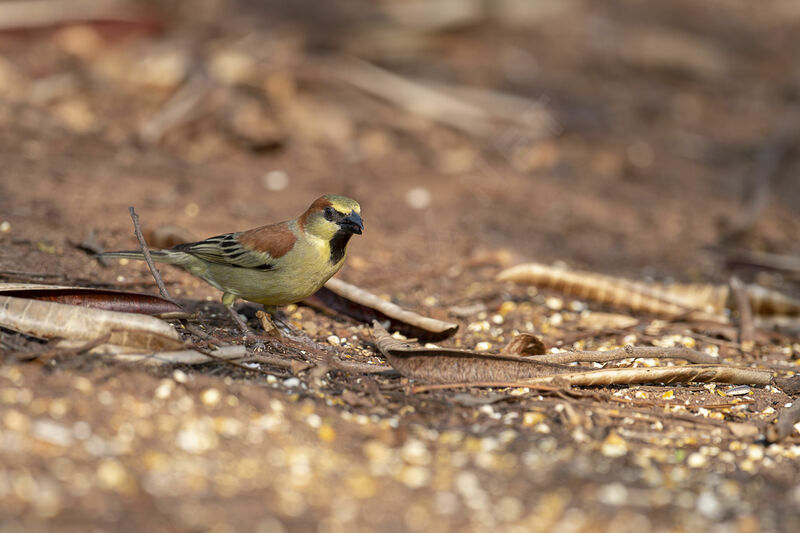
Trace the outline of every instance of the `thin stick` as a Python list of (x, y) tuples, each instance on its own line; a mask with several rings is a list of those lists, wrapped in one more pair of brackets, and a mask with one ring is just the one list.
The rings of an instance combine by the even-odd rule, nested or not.
[(715, 382), (743, 384), (768, 385), (772, 383), (772, 373), (769, 371), (718, 365), (687, 365), (676, 367), (627, 368), (616, 368), (530, 378), (518, 382), (521, 387), (536, 384), (567, 384), (575, 386), (603, 386), (619, 384), (662, 383), (668, 384), (675, 383), (700, 382), (706, 383)]
[(152, 259), (149, 248), (143, 236), (140, 225), (139, 218), (135, 211), (133, 206), (129, 206), (129, 210), (134, 226), (135, 234), (138, 240), (146, 262), (155, 280), (161, 295), (172, 302), (177, 304), (170, 296)]
[(624, 347), (606, 351), (563, 352), (529, 357), (529, 359), (551, 363), (590, 362), (604, 362), (632, 358), (654, 358), (659, 359), (668, 358), (683, 359), (692, 363), (707, 364), (719, 364), (719, 358), (702, 352), (683, 347), (662, 348), (658, 347), (636, 347), (628, 345)]

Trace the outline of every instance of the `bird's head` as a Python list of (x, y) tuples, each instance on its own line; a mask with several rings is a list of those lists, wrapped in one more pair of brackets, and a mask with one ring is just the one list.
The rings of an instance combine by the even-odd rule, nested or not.
[(360, 214), (360, 205), (354, 200), (345, 196), (333, 195), (324, 195), (316, 200), (301, 217), (298, 221), (304, 231), (310, 234), (325, 240), (330, 240), (337, 236), (350, 236), (354, 234), (361, 234), (364, 227)]

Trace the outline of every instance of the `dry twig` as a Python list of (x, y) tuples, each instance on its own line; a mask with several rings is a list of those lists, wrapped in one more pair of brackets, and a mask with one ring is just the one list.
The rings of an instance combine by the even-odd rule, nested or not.
[(157, 284), (160, 293), (164, 298), (177, 304), (170, 296), (152, 259), (149, 248), (142, 234), (139, 218), (135, 211), (133, 206), (129, 206), (129, 210), (134, 226), (135, 233), (146, 262)]
[(710, 364), (719, 364), (719, 359), (711, 355), (684, 347), (674, 347), (670, 348), (633, 346), (628, 345), (621, 348), (605, 351), (589, 351), (565, 352), (535, 356), (534, 359), (552, 363), (591, 362), (606, 362), (631, 358), (679, 359), (683, 359), (691, 363)]

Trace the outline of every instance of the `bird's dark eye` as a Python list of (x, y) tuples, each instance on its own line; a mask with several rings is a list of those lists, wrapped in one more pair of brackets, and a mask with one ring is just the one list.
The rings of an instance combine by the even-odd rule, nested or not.
[(324, 211), (324, 215), (325, 219), (329, 221), (333, 221), (336, 212), (334, 208), (329, 206), (327, 207), (326, 207)]

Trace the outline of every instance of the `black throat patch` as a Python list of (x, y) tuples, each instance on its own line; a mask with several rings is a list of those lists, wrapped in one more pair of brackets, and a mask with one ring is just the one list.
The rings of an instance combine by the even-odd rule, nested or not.
[(350, 232), (341, 230), (336, 232), (329, 242), (330, 248), (330, 260), (331, 264), (335, 264), (342, 260), (345, 254), (346, 247), (352, 235)]

